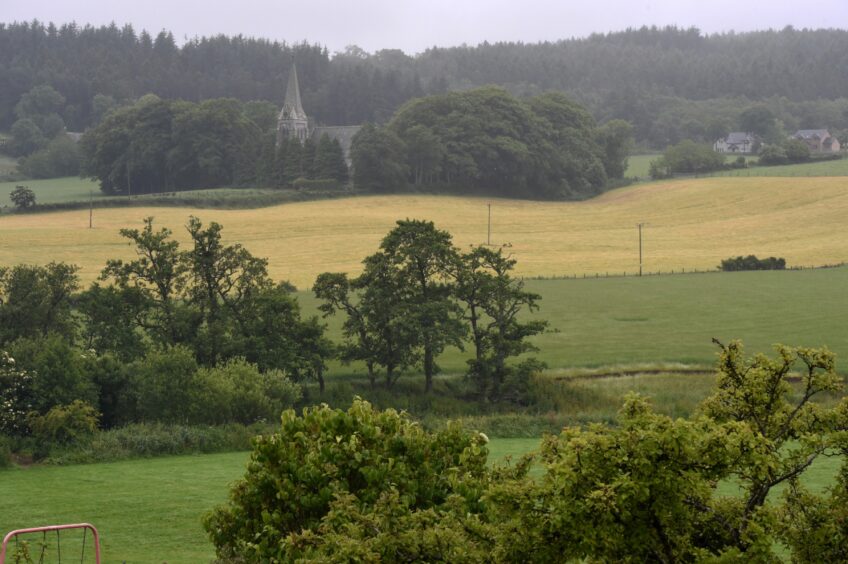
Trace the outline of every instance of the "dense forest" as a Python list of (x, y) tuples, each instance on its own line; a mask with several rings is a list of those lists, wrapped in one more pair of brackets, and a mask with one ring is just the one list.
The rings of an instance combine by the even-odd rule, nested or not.
[(95, 123), (104, 105), (129, 103), (150, 92), (166, 99), (196, 101), (224, 97), (281, 103), (288, 69), (293, 61), (297, 62), (305, 109), (320, 124), (384, 123), (407, 100), (424, 95), (496, 84), (521, 97), (551, 90), (562, 91), (588, 108), (599, 122), (620, 118), (633, 123), (636, 140), (648, 147), (661, 148), (687, 138), (707, 142), (739, 126), (739, 114), (752, 107), (767, 107), (787, 130), (802, 127), (848, 128), (848, 74), (833, 71), (848, 65), (848, 32), (840, 30), (785, 30), (704, 35), (696, 29), (644, 28), (548, 43), (502, 43), (431, 49), (413, 56), (391, 48), (368, 54), (355, 46), (333, 54), (320, 45), (275, 42), (263, 39), (218, 36), (193, 39), (180, 46), (167, 30), (154, 36), (126, 25), (97, 27), (68, 24), (60, 26), (35, 22), (0, 24), (0, 129), (9, 129), (17, 119), (15, 109), (22, 96), (38, 85), (49, 84), (65, 98), (59, 114), (68, 130), (80, 131)]

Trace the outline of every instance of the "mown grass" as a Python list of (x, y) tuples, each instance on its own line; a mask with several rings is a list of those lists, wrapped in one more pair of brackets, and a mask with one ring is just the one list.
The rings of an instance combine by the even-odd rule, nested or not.
[[(103, 561), (135, 563), (166, 562), (170, 564), (208, 562), (214, 557), (214, 550), (203, 532), (200, 520), (203, 514), (227, 499), (228, 486), (243, 475), (248, 454), (236, 453), (176, 457), (63, 467), (35, 467), (2, 471), (0, 483), (0, 533), (29, 526), (77, 522), (92, 522), (102, 535)], [(527, 439), (493, 440), (489, 444), (490, 460), (502, 460), (507, 456), (515, 458), (539, 448), (539, 438)], [(803, 482), (816, 491), (821, 491), (834, 480), (840, 461), (834, 458), (820, 458), (804, 476)], [(81, 533), (65, 532), (60, 539), (63, 560), (80, 558)], [(49, 537), (47, 562), (56, 562), (55, 537)], [(86, 551), (86, 562), (93, 562), (90, 536)], [(726, 486), (723, 493), (732, 494), (732, 486)], [(38, 542), (42, 538), (38, 534), (29, 540)]]
[(12, 205), (9, 196), (12, 190), (18, 185), (23, 185), (32, 189), (36, 197), (36, 204), (63, 203), (75, 201), (81, 201), (88, 202), (91, 197), (97, 200), (105, 198), (97, 183), (90, 180), (76, 177), (64, 177), (51, 179), (33, 180), (24, 180), (12, 182), (0, 182), (0, 207)]
[(848, 210), (848, 193), (841, 178), (780, 179), (776, 178), (706, 179), (683, 179), (625, 187), (585, 202), (542, 202), (437, 196), (382, 196), (303, 202), (252, 210), (200, 210), (189, 208), (126, 208), (94, 210), (94, 229), (88, 229), (88, 210), (3, 216), (0, 220), (0, 264), (39, 263), (62, 260), (79, 264), (84, 282), (95, 279), (108, 258), (131, 258), (132, 252), (118, 233), (120, 228), (141, 226), (144, 216), (155, 216), (158, 224), (170, 227), (183, 242), (187, 237), (184, 227), (190, 214), (223, 224), (225, 240), (241, 242), (256, 256), (268, 257), (270, 272), (275, 279), (287, 279), (300, 287), (309, 287), (321, 271), (359, 272), (362, 259), (376, 250), (380, 240), (400, 218), (428, 219), (452, 233), (457, 244), (463, 248), (486, 241), (488, 203), (492, 203), (492, 241), (497, 244), (511, 244), (509, 251), (518, 262), (518, 274), (528, 276), (635, 274), (639, 268), (637, 221), (649, 224), (643, 230), (643, 265), (646, 272), (715, 268), (723, 258), (743, 254), (785, 257), (790, 265), (812, 265), (842, 262), (848, 255), (848, 238), (839, 236)]
[[(243, 475), (248, 456), (245, 452), (177, 457), (64, 467), (43, 466), (2, 471), (0, 475), (0, 533), (31, 526), (75, 522), (89, 522), (97, 526), (102, 536), (103, 562), (151, 563), (166, 562), (170, 564), (208, 562), (214, 558), (214, 551), (201, 526), (202, 515), (227, 499), (229, 485)], [(515, 458), (539, 447), (537, 439), (494, 440), (490, 441), (490, 460), (501, 460), (509, 454)], [(80, 560), (81, 533), (63, 533), (61, 538), (62, 560)], [(56, 555), (55, 537), (48, 537), (52, 542), (45, 562), (54, 562)], [(93, 556), (89, 536), (86, 554)], [(30, 540), (41, 541), (39, 534)]]
[(711, 175), (715, 176), (736, 177), (807, 177), (848, 176), (848, 159), (844, 158), (837, 160), (833, 160), (774, 166), (754, 166), (744, 169), (716, 172)]
[[(605, 366), (621, 364), (674, 362), (712, 368), (718, 349), (712, 342), (713, 336), (725, 342), (742, 338), (749, 352), (772, 352), (772, 345), (779, 343), (800, 346), (827, 346), (838, 355), (837, 366), (848, 372), (848, 335), (844, 330), (844, 321), (848, 316), (848, 300), (844, 297), (848, 283), (848, 266), (831, 269), (691, 274), (686, 275), (566, 280), (527, 280), (527, 288), (542, 295), (540, 311), (532, 315), (550, 321), (550, 331), (531, 339), (541, 349), (537, 356), (552, 369)], [(461, 352), (451, 348), (439, 358), (439, 364), (446, 373), (463, 373), (471, 351)], [(348, 374), (360, 377), (365, 373), (362, 366), (332, 364), (329, 373), (330, 378)], [(318, 315), (316, 299), (307, 291), (297, 294), (305, 312)], [(341, 317), (326, 318), (330, 339), (341, 341)]]

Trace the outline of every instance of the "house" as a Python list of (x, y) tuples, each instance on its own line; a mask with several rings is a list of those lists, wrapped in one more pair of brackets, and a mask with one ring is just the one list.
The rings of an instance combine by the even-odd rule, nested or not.
[(362, 127), (358, 125), (338, 126), (313, 126), (303, 109), (296, 69), (292, 64), (289, 76), (284, 103), (278, 118), (277, 135), (277, 144), (279, 145), (283, 139), (296, 138), (302, 143), (309, 139), (317, 141), (325, 134), (331, 139), (338, 140), (342, 148), (347, 165), (351, 166), (350, 151), (353, 137)]
[(803, 130), (799, 130), (791, 137), (805, 143), (811, 152), (816, 153), (836, 153), (840, 151), (841, 147), (839, 141), (834, 137), (825, 129), (807, 129)]
[(730, 132), (726, 138), (717, 140), (713, 146), (714, 151), (719, 153), (742, 154), (749, 154), (755, 152), (757, 142), (753, 133), (739, 132)]

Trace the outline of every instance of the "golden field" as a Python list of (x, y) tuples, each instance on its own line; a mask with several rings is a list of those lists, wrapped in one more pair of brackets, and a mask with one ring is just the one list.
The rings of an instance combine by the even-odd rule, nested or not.
[(226, 240), (243, 244), (255, 255), (269, 258), (269, 270), (275, 279), (288, 279), (300, 288), (308, 287), (318, 273), (325, 271), (358, 272), (361, 259), (376, 250), (381, 238), (399, 218), (429, 219), (453, 234), (455, 242), (462, 247), (486, 242), (487, 203), (492, 203), (492, 243), (509, 243), (521, 276), (549, 276), (636, 272), (638, 268), (637, 222), (647, 222), (642, 235), (645, 271), (715, 268), (722, 258), (742, 254), (785, 257), (790, 266), (831, 264), (848, 260), (848, 177), (792, 178), (749, 178), (688, 179), (644, 184), (615, 190), (585, 202), (546, 202), (443, 196), (378, 196), (297, 203), (252, 210), (200, 210), (184, 208), (141, 208), (95, 209), (93, 229), (88, 229), (88, 210), (0, 217), (0, 265), (65, 261), (79, 265), (84, 283), (95, 279), (108, 258), (131, 258), (133, 249), (117, 233), (121, 227), (140, 227), (145, 216), (155, 216), (157, 225), (170, 227), (182, 242), (187, 239), (183, 226), (191, 214), (223, 225)]

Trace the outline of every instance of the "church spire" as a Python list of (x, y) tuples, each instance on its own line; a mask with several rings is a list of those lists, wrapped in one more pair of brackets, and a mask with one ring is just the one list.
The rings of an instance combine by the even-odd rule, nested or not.
[(309, 135), (308, 118), (302, 106), (296, 68), (293, 62), (290, 72), (286, 90), (286, 94), (283, 106), (278, 117), (278, 123), (277, 144), (279, 145), (284, 138), (297, 138), (301, 143), (305, 142)]
[(283, 107), (283, 113), (288, 109), (288, 115), (295, 119), (306, 119), (306, 114), (302, 107), (298, 78), (295, 64), (293, 63), (290, 69), (289, 77), (287, 85), (285, 99)]

